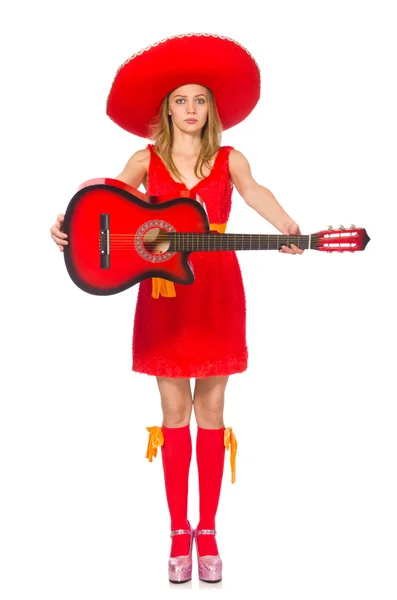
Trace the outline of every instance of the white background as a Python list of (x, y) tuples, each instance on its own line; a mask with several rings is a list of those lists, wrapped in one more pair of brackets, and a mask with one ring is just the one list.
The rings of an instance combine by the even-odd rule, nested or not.
[[(1, 165), (2, 169), (2, 352), (0, 446), (0, 595), (2, 599), (126, 599), (211, 592), (234, 597), (243, 593), (270, 599), (395, 599), (397, 546), (395, 319), (396, 138), (396, 22), (391, 1), (287, 1), (113, 2), (80, 2), (19, 2), (2, 9)], [(224, 420), (238, 436), (237, 482), (232, 486), (227, 453), (223, 488), (217, 520), (218, 542), (224, 565), (224, 581), (214, 586), (198, 582), (195, 568), (193, 582), (179, 587), (168, 583), (169, 524), (160, 455), (151, 465), (145, 459), (148, 425), (162, 425), (156, 379), (131, 372), (131, 338), (137, 286), (113, 297), (86, 295), (69, 280), (62, 255), (50, 238), (49, 228), (84, 180), (119, 174), (130, 155), (147, 143), (117, 127), (105, 114), (105, 102), (117, 69), (131, 54), (167, 36), (186, 32), (208, 32), (230, 36), (249, 49), (261, 67), (262, 96), (255, 110), (244, 123), (224, 133), (223, 141), (245, 153), (257, 181), (269, 188), (306, 234), (341, 225), (366, 228), (371, 240), (364, 252), (335, 254), (307, 251), (301, 256), (287, 256), (274, 252), (238, 253), (246, 287), (249, 369), (229, 380)], [(228, 232), (277, 233), (235, 193)], [(193, 453), (189, 519), (198, 524), (197, 471)]]

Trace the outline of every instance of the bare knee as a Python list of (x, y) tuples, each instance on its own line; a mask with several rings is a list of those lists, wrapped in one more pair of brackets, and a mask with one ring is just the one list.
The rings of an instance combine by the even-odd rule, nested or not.
[(196, 396), (194, 400), (194, 408), (197, 425), (202, 428), (209, 429), (218, 429), (224, 427), (223, 418), (223, 411), (224, 405), (223, 398), (216, 397), (212, 398)]
[(197, 380), (196, 385), (193, 403), (197, 425), (202, 428), (209, 429), (218, 429), (224, 427), (223, 415), (224, 411), (224, 401), (227, 378), (211, 378), (211, 380)]
[(188, 425), (190, 421), (192, 409), (192, 395), (190, 385), (190, 380), (184, 379), (162, 378), (158, 377), (157, 380), (161, 398), (161, 403), (163, 414), (163, 424), (167, 427), (182, 427)]

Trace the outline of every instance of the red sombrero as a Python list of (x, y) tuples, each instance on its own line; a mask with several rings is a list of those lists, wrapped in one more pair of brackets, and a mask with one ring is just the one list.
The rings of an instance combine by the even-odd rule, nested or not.
[(260, 73), (257, 63), (246, 49), (230, 38), (211, 34), (202, 34), (190, 33), (176, 36), (162, 40), (136, 53), (118, 69), (107, 99), (106, 113), (114, 122), (127, 131), (142, 137), (148, 137), (150, 123), (158, 113), (162, 101), (169, 92), (176, 88), (189, 83), (204, 85), (213, 91), (223, 129), (223, 131), (243, 121), (250, 113), (258, 102), (260, 95)]

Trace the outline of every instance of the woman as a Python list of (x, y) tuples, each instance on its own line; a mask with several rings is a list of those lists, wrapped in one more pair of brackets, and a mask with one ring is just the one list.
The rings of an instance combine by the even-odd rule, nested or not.
[[(222, 565), (215, 537), (215, 520), (221, 488), (226, 447), (231, 451), (232, 483), (235, 479), (234, 464), (237, 443), (232, 429), (224, 427), (223, 417), (225, 389), (230, 375), (246, 370), (248, 355), (246, 341), (244, 288), (235, 251), (221, 252), (194, 252), (189, 257), (196, 278), (191, 285), (182, 285), (156, 278), (140, 282), (134, 324), (132, 370), (156, 376), (162, 406), (162, 427), (150, 427), (147, 457), (150, 461), (161, 445), (166, 494), (171, 518), (171, 550), (168, 564), (170, 581), (181, 582), (191, 580), (193, 538), (196, 542), (200, 580), (210, 582), (221, 581)], [(201, 202), (206, 209), (212, 230), (224, 233), (230, 212), (233, 185), (248, 205), (284, 234), (300, 234), (299, 227), (280, 205), (271, 192), (253, 179), (248, 161), (242, 153), (229, 146), (220, 147), (221, 132), (246, 118), (258, 101), (260, 89), (259, 69), (250, 54), (235, 41), (211, 35), (188, 34), (167, 39), (135, 55), (121, 66), (112, 85), (107, 104), (107, 114), (120, 126), (134, 134), (154, 140), (154, 144), (133, 154), (118, 179), (137, 189), (143, 183), (150, 202), (161, 202), (167, 199), (188, 196)], [(188, 517), (188, 481), (192, 452), (190, 425), (192, 408), (198, 425), (196, 446), (200, 499), (200, 519), (196, 529), (192, 529)], [(63, 215), (59, 215), (50, 234), (62, 252), (68, 242), (62, 230)], [(304, 251), (292, 244), (280, 247), (280, 253), (300, 254)], [(192, 393), (190, 381), (193, 377), (196, 382)]]

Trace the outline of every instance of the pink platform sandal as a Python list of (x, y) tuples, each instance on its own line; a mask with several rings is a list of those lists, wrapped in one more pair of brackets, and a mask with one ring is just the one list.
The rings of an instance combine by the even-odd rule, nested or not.
[(190, 581), (192, 576), (192, 552), (194, 532), (191, 528), (190, 530), (184, 529), (171, 531), (170, 537), (177, 535), (188, 534), (191, 536), (190, 543), (190, 551), (189, 555), (185, 555), (173, 557), (169, 557), (168, 566), (169, 581), (173, 583), (182, 583)]
[[(199, 580), (210, 583), (216, 583), (222, 580), (222, 561), (219, 554), (217, 555), (213, 555), (199, 556), (198, 551), (198, 546), (196, 541)], [(202, 530), (195, 530), (194, 535), (197, 539), (197, 535), (216, 535), (216, 530)]]

